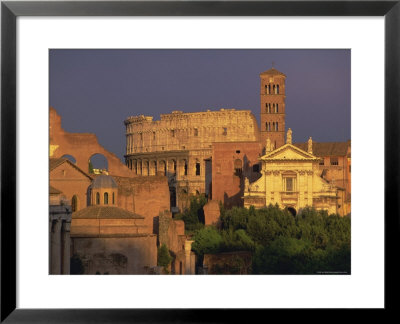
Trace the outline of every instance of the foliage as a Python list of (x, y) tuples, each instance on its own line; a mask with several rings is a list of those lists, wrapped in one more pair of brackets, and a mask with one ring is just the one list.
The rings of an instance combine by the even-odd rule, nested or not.
[(330, 215), (325, 211), (318, 211), (313, 208), (306, 208), (299, 211), (298, 215), (294, 216), (286, 209), (281, 209), (275, 204), (262, 209), (248, 208), (233, 208), (227, 211), (221, 206), (221, 212), (219, 228), (208, 227), (204, 229), (198, 230), (194, 238), (193, 249), (199, 256), (209, 253), (216, 253), (230, 251), (253, 251), (253, 264), (252, 268), (254, 273), (277, 274), (305, 274), (329, 272), (343, 272), (350, 273), (350, 263), (351, 221), (350, 217), (341, 217), (337, 215)]
[(215, 253), (220, 250), (220, 246), (223, 240), (221, 235), (215, 227), (210, 226), (204, 228), (197, 231), (194, 237), (194, 242), (192, 246), (193, 251), (195, 251), (197, 255), (202, 256), (207, 253)]
[(174, 219), (182, 219), (185, 224), (185, 230), (190, 234), (204, 227), (204, 214), (203, 207), (207, 202), (207, 198), (203, 195), (198, 196), (190, 196), (190, 205), (188, 209), (187, 209), (181, 214), (176, 215)]
[(246, 232), (245, 230), (239, 229), (235, 231), (231, 229), (221, 231), (222, 241), (220, 247), (220, 251), (228, 252), (233, 251), (250, 251), (254, 250), (255, 246), (254, 242)]
[(163, 267), (165, 273), (168, 273), (168, 267), (172, 260), (172, 258), (170, 254), (166, 245), (164, 244), (162, 244), (159, 248), (158, 246), (157, 261), (157, 265)]
[(88, 165), (89, 173), (89, 174), (93, 174), (94, 173), (93, 166), (92, 162), (90, 160), (89, 162), (89, 167)]

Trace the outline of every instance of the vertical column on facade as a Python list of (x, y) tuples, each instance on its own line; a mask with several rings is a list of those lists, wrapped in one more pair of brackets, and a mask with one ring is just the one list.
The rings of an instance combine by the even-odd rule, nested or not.
[(277, 202), (281, 207), (281, 193), (280, 193), (282, 185), (280, 180), (280, 172), (278, 171), (273, 171), (273, 182), (272, 180), (273, 185), (274, 199), (274, 206)]
[(313, 181), (313, 171), (307, 171), (308, 191), (308, 205), (311, 206), (313, 205), (313, 189), (312, 185)]
[(298, 193), (298, 204), (299, 208), (305, 207), (305, 198), (304, 181), (305, 173), (304, 171), (300, 171), (299, 174), (299, 180), (297, 189)]
[(71, 223), (66, 221), (65, 220), (62, 224), (62, 229), (63, 245), (62, 247), (63, 251), (62, 270), (62, 274), (70, 274), (70, 227)]
[(61, 229), (62, 225), (61, 220), (53, 220), (52, 222), (51, 237), (51, 274), (61, 274), (61, 257), (62, 253), (61, 248)]
[(272, 185), (273, 187), (273, 182), (271, 178), (271, 171), (265, 171), (265, 190), (266, 194), (265, 201), (265, 205), (268, 206), (271, 201), (271, 191), (273, 190)]
[(184, 245), (185, 253), (185, 274), (192, 274), (191, 259), (191, 246), (194, 241), (190, 240), (186, 240)]
[[(165, 137), (166, 141), (165, 145), (165, 149), (167, 150), (171, 149), (169, 147), (169, 140), (170, 132), (169, 134), (170, 129), (168, 128), (166, 128), (165, 131)], [(167, 165), (167, 172), (168, 170), (168, 163)], [(167, 164), (167, 159), (166, 162)]]

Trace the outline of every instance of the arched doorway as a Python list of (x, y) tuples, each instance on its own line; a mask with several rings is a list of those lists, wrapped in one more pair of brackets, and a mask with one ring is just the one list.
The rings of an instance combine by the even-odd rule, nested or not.
[(71, 200), (71, 206), (72, 212), (76, 212), (78, 209), (79, 208), (78, 203), (78, 199), (77, 195), (74, 195)]
[(288, 211), (294, 216), (296, 216), (297, 213), (295, 208), (293, 207), (288, 207)]

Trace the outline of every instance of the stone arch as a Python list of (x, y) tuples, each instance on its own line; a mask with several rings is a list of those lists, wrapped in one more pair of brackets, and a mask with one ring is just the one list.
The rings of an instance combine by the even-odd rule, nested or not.
[(60, 158), (64, 155), (72, 155), (76, 160), (76, 165), (86, 172), (88, 169), (88, 162), (91, 156), (97, 153), (104, 155), (108, 162), (108, 170), (111, 175), (132, 177), (133, 173), (116, 155), (110, 152), (98, 143), (98, 140), (95, 134), (89, 133), (70, 133), (63, 130), (61, 126), (61, 118), (57, 113), (55, 109), (51, 107), (49, 116), (50, 122), (50, 145), (52, 149), (50, 153), (52, 158)]
[(67, 159), (74, 164), (76, 164), (76, 158), (73, 156), (69, 154), (65, 154), (60, 158), (65, 158)]
[(195, 164), (195, 174), (196, 176), (200, 176), (201, 174), (201, 167), (200, 162), (196, 157)]
[(142, 161), (143, 165), (142, 166), (142, 175), (147, 176), (151, 175), (149, 173), (150, 170), (149, 165), (149, 161), (147, 160)]
[(235, 159), (234, 164), (234, 171), (235, 175), (240, 176), (242, 175), (243, 167), (243, 161), (240, 159)]
[(105, 171), (108, 172), (108, 161), (106, 157), (103, 154), (99, 153), (94, 153), (89, 157), (88, 162), (88, 173), (91, 174), (99, 174)]
[(162, 171), (163, 175), (167, 175), (167, 164), (164, 160), (160, 160), (159, 163), (160, 171)]
[(72, 199), (71, 200), (71, 206), (72, 212), (75, 212), (79, 210), (79, 200), (77, 195), (73, 195)]
[(294, 216), (296, 216), (297, 212), (295, 208), (291, 206), (290, 206), (287, 208), (290, 213)]

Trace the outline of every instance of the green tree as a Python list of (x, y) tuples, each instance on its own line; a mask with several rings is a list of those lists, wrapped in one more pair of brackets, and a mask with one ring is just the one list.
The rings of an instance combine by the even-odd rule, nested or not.
[(313, 270), (307, 268), (310, 259), (311, 247), (311, 243), (304, 240), (300, 240), (293, 238), (280, 236), (267, 247), (259, 246), (253, 258), (253, 268), (255, 273), (266, 274), (296, 274), (307, 273)]
[(163, 244), (159, 247), (158, 248), (157, 261), (157, 265), (163, 267), (164, 273), (169, 273), (168, 268), (172, 260), (172, 258), (166, 245), (164, 244)]
[(208, 253), (216, 253), (220, 251), (220, 247), (223, 240), (221, 235), (215, 227), (210, 226), (202, 229), (198, 230), (194, 236), (194, 241), (192, 245), (192, 249), (196, 252), (197, 255), (202, 256)]
[(187, 209), (181, 214), (175, 216), (175, 219), (182, 219), (185, 224), (185, 229), (187, 232), (187, 234), (191, 234), (200, 229), (204, 227), (204, 214), (203, 207), (207, 202), (207, 198), (203, 195), (198, 196), (190, 196), (190, 204), (188, 209)]
[(94, 173), (93, 169), (93, 165), (91, 161), (89, 161), (89, 167), (88, 165), (89, 173), (89, 174), (93, 174)]

